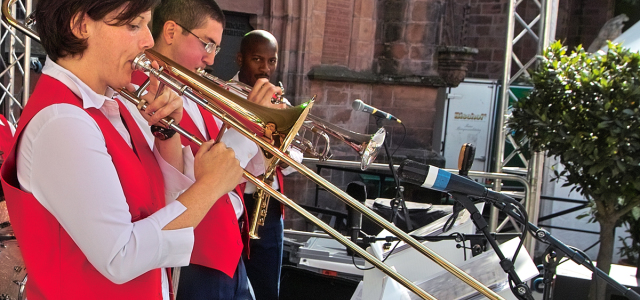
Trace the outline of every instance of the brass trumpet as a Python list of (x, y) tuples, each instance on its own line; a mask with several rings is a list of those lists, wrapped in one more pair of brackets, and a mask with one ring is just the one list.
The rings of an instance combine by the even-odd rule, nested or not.
[[(371, 135), (363, 134), (344, 129), (338, 126), (332, 124), (310, 113), (302, 126), (323, 138), (326, 141), (323, 152), (317, 151), (317, 143), (313, 143), (303, 138), (296, 138), (292, 146), (296, 147), (302, 151), (307, 153), (321, 160), (325, 160), (331, 158), (329, 136), (330, 136), (344, 143), (357, 152), (361, 157), (361, 169), (364, 170), (374, 161), (382, 146), (386, 135), (385, 128), (380, 128), (376, 133)], [(248, 95), (251, 91), (252, 87), (236, 80), (225, 81), (208, 73), (202, 69), (198, 69), (196, 73), (203, 77), (208, 79), (242, 98), (246, 99)]]
[[(294, 108), (272, 111), (261, 106), (248, 104), (249, 102), (236, 96), (204, 79), (195, 73), (185, 69), (169, 60), (158, 61), (162, 68), (152, 69), (149, 58), (143, 53), (133, 62), (133, 68), (145, 71), (176, 92), (204, 106), (225, 123), (256, 143), (275, 157), (293, 167), (300, 173), (320, 185), (343, 201), (423, 254), (467, 284), (471, 286), (483, 295), (491, 299), (504, 299), (494, 292), (431, 250), (348, 195), (311, 170), (287, 156), (281, 148), (276, 147), (262, 138), (265, 131), (263, 126), (272, 121), (281, 126), (288, 133), (282, 146), (288, 146), (305, 119), (313, 103), (313, 99)], [(272, 188), (245, 170), (243, 176), (259, 188), (297, 212), (321, 228), (341, 243), (352, 250), (373, 265), (423, 299), (436, 299), (406, 278), (301, 207), (295, 202)], [(15, 28), (27, 33), (32, 38), (39, 42), (40, 38), (26, 27), (20, 24), (11, 16), (10, 7), (15, 0), (4, 0), (2, 8), (3, 17)], [(184, 131), (169, 118), (161, 121), (198, 144), (203, 142)], [(142, 94), (143, 88), (131, 94), (123, 87), (120, 92), (125, 99), (139, 106), (140, 101), (136, 96)], [(147, 50), (146, 54), (154, 54)]]
[[(304, 134), (295, 136), (291, 145), (321, 160), (325, 160), (330, 158), (330, 144), (329, 135), (348, 145), (357, 152), (361, 157), (361, 170), (366, 169), (375, 159), (384, 142), (386, 132), (384, 128), (380, 128), (375, 135), (367, 135), (358, 133), (343, 129), (319, 118), (309, 113), (303, 124), (304, 128), (309, 130), (316, 136), (315, 143), (303, 138)], [(258, 191), (254, 196), (255, 204), (255, 208), (249, 222), (249, 236), (253, 239), (259, 239), (258, 230), (259, 226), (264, 226), (264, 222), (266, 218), (269, 197), (264, 191)], [(251, 86), (235, 80), (225, 81), (204, 71), (203, 69), (198, 69), (196, 73), (243, 99), (247, 99), (249, 94), (252, 90)], [(319, 140), (321, 137), (324, 141), (323, 151), (318, 151)], [(273, 176), (267, 177), (266, 175), (264, 179), (270, 185), (274, 179)], [(271, 174), (273, 170), (271, 170), (272, 164), (269, 164), (266, 174)], [(282, 98), (271, 100), (282, 103)]]

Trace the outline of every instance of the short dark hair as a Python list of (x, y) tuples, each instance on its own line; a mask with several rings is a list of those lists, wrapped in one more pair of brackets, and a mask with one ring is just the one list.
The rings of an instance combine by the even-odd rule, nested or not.
[(92, 20), (101, 20), (108, 14), (126, 4), (126, 8), (116, 17), (110, 25), (121, 26), (132, 21), (141, 13), (151, 10), (161, 0), (39, 0), (35, 11), (36, 29), (40, 37), (42, 46), (53, 61), (57, 61), (59, 58), (68, 56), (81, 55), (87, 47), (87, 41), (74, 35), (70, 25), (73, 18), (78, 14), (84, 15), (86, 13)]
[[(153, 13), (152, 30), (152, 34), (155, 40), (160, 36), (167, 21), (171, 20), (183, 26), (188, 30), (192, 30), (201, 26), (205, 23), (207, 17), (221, 23), (224, 29), (225, 23), (225, 17), (223, 12), (214, 0), (162, 0), (161, 4), (156, 7)], [(188, 34), (186, 31), (182, 34)]]

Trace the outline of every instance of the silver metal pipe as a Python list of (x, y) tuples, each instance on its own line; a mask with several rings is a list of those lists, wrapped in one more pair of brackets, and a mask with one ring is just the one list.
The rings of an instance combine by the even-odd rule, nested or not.
[[(511, 180), (524, 184), (525, 191), (531, 188), (528, 181), (521, 176), (503, 173), (475, 171), (469, 171), (468, 175), (472, 177), (476, 177), (500, 180)], [(302, 163), (306, 165), (313, 165), (320, 164), (324, 166), (359, 169), (360, 165), (360, 162), (353, 161), (335, 160), (330, 159), (324, 161), (314, 158), (304, 158)], [(389, 164), (373, 163), (369, 166), (368, 170), (378, 170), (385, 171), (389, 170)], [(451, 173), (457, 174), (460, 171), (456, 169), (442, 169)], [(399, 165), (394, 165), (395, 169), (399, 168)]]
[(289, 229), (285, 229), (283, 234), (294, 235), (309, 237), (322, 238), (326, 238), (331, 239), (332, 237), (328, 234), (324, 233), (310, 232), (300, 231)]
[[(31, 38), (27, 35), (25, 35), (24, 42), (24, 55), (23, 59), (24, 63), (24, 71), (23, 90), (22, 105), (26, 105), (30, 96), (31, 74), (31, 67), (30, 69), (31, 61), (31, 47), (32, 43)], [(32, 0), (25, 0), (25, 16), (30, 16), (32, 9)]]
[[(539, 216), (541, 189), (543, 180), (545, 156), (545, 152), (534, 152), (529, 162), (529, 167), (527, 171), (527, 179), (529, 180), (531, 187), (531, 195), (527, 198), (526, 207), (528, 214), (529, 220), (532, 224), (537, 225), (537, 220)], [(551, 16), (553, 0), (542, 0), (541, 15), (541, 25), (539, 31), (540, 38), (538, 42), (538, 54), (542, 54), (550, 44), (553, 38), (552, 36), (554, 33), (549, 30), (549, 21)], [(530, 253), (533, 253), (535, 249), (536, 239), (531, 236), (527, 236), (525, 240), (525, 246)]]
[[(16, 30), (14, 26), (10, 30), (8, 59), (9, 65), (9, 75), (8, 92), (10, 96), (6, 98), (7, 100), (5, 104), (5, 109), (4, 113), (8, 116), (13, 112), (11, 110), (13, 106), (14, 97), (15, 93), (15, 60), (14, 60), (16, 37)], [(15, 18), (15, 10), (12, 10), (11, 13), (12, 18)]]
[[(504, 152), (505, 150), (505, 130), (504, 126), (505, 120), (505, 114), (507, 110), (510, 97), (509, 92), (510, 78), (512, 58), (514, 26), (515, 18), (515, 8), (514, 4), (515, 0), (508, 0), (507, 21), (508, 23), (506, 32), (505, 55), (503, 62), (504, 67), (502, 76), (502, 80), (500, 89), (501, 101), (497, 111), (496, 122), (500, 127), (497, 131), (495, 145), (495, 163), (494, 168), (496, 173), (502, 173)], [(489, 227), (491, 231), (495, 231), (497, 227), (499, 212), (495, 207), (491, 209)], [(494, 190), (497, 192), (501, 191), (501, 179), (496, 179), (494, 183)]]

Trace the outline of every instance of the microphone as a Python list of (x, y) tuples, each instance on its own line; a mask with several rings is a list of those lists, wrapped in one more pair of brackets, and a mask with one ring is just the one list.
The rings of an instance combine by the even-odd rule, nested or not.
[(455, 192), (467, 195), (502, 201), (509, 197), (488, 189), (484, 186), (472, 180), (443, 170), (434, 166), (423, 164), (410, 160), (404, 160), (401, 164), (398, 170), (398, 175), (401, 180), (412, 184), (419, 185), (426, 188), (433, 189), (445, 192)]
[(385, 119), (397, 121), (399, 123), (401, 123), (401, 120), (390, 114), (386, 112), (377, 109), (371, 106), (366, 104), (362, 101), (360, 99), (356, 99), (352, 104), (352, 108), (356, 111), (360, 111), (371, 114), (377, 117), (379, 117)]

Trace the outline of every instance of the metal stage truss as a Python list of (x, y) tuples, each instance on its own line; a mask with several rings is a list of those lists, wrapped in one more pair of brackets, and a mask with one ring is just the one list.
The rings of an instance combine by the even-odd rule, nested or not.
[[(494, 172), (503, 173), (526, 174), (526, 179), (529, 184), (529, 189), (524, 198), (524, 204), (528, 213), (530, 222), (536, 224), (539, 215), (540, 197), (544, 160), (544, 153), (537, 152), (527, 161), (524, 156), (516, 151), (523, 141), (517, 141), (513, 139), (506, 125), (509, 114), (509, 101), (518, 99), (511, 89), (518, 81), (531, 76), (527, 71), (536, 65), (539, 56), (555, 36), (555, 27), (556, 15), (551, 14), (558, 5), (558, 0), (510, 0), (508, 10), (508, 26), (506, 34), (504, 65), (500, 94), (502, 100), (499, 105), (496, 124), (502, 124), (498, 131), (495, 143)], [(490, 225), (492, 231), (499, 231), (509, 222), (508, 218), (498, 225), (498, 210), (494, 207), (491, 212)], [(514, 168), (506, 167), (508, 163), (517, 157), (525, 164), (525, 168)], [(534, 253), (536, 241), (529, 236), (525, 242), (525, 246), (530, 253)], [(523, 49), (530, 48), (532, 44), (537, 45), (535, 53), (531, 52), (527, 55), (527, 51), (518, 51)], [(500, 191), (502, 180), (496, 179), (494, 186), (495, 191)], [(513, 149), (507, 154), (505, 150), (505, 143), (511, 144)]]
[[(2, 54), (0, 57), (0, 87), (1, 91), (0, 100), (0, 105), (2, 105), (2, 112), (9, 122), (16, 126), (19, 116), (30, 95), (31, 78), (30, 73), (32, 44), (30, 39), (19, 33), (2, 19), (0, 33), (0, 43), (2, 46)], [(32, 11), (32, 0), (17, 0), (12, 10), (14, 18), (22, 20)]]

